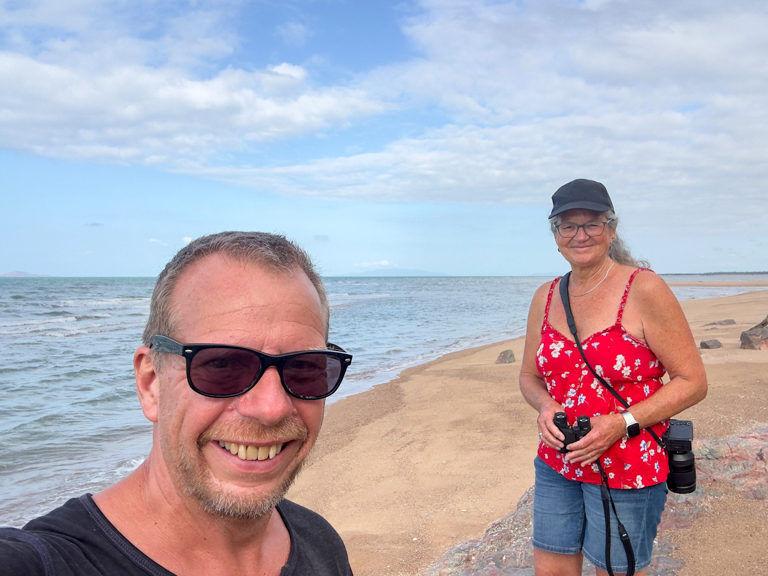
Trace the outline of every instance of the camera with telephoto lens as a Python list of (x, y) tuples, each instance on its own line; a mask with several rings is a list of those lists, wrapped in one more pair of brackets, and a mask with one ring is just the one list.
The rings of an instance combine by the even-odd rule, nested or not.
[(561, 453), (567, 453), (569, 444), (576, 442), (585, 436), (591, 429), (591, 424), (588, 416), (578, 416), (576, 423), (572, 426), (568, 426), (567, 415), (563, 412), (557, 412), (554, 416), (553, 420), (558, 429), (564, 434), (565, 438), (563, 441), (564, 445), (560, 450)]
[(668, 454), (669, 466), (670, 471), (667, 480), (667, 485), (670, 491), (681, 494), (686, 494), (695, 491), (696, 486), (695, 456), (692, 450), (693, 426), (691, 421), (670, 419), (669, 427), (663, 436), (664, 445)]

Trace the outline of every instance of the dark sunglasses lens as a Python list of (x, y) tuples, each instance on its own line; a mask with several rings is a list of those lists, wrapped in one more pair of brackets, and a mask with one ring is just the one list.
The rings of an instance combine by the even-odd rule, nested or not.
[(283, 367), (283, 381), (291, 393), (297, 396), (307, 398), (315, 398), (324, 397), (334, 390), (339, 382), (342, 368), (342, 363), (339, 358), (323, 353), (306, 353), (287, 358)]
[(227, 396), (239, 394), (246, 389), (259, 377), (261, 370), (261, 362), (259, 357), (252, 352), (245, 350), (213, 347), (200, 350), (194, 355), (190, 367), (190, 378), (194, 387), (203, 393), (216, 396)]

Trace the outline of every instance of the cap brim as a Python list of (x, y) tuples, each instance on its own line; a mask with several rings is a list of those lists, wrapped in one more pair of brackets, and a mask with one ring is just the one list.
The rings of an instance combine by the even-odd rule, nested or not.
[(588, 210), (603, 213), (614, 209), (610, 206), (602, 203), (583, 201), (575, 201), (553, 209), (549, 216), (550, 219), (566, 211), (578, 209)]

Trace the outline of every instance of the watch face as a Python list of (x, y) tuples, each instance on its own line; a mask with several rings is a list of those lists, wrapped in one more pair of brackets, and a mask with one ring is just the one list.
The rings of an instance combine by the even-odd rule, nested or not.
[(628, 437), (631, 438), (636, 436), (640, 433), (640, 429), (639, 425), (632, 415), (632, 414), (627, 411), (622, 413), (622, 417), (624, 418), (626, 425), (626, 432)]

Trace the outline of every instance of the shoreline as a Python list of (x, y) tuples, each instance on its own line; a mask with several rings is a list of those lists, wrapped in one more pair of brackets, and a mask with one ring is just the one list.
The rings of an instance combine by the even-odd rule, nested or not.
[[(344, 538), (356, 576), (421, 576), (446, 550), (468, 539), (480, 537), (492, 523), (514, 511), (520, 497), (533, 483), (533, 459), (537, 447), (536, 414), (520, 396), (517, 381), (524, 337), (520, 337), (452, 353), (404, 371), (398, 378), (328, 405), (322, 431), (312, 455), (287, 497), (324, 515)], [(724, 344), (722, 349), (702, 350), (710, 387), (707, 399), (680, 415), (696, 422), (696, 439), (719, 438), (746, 431), (757, 423), (768, 424), (768, 398), (764, 391), (768, 369), (768, 352), (738, 350), (740, 333), (761, 321), (768, 311), (768, 289), (723, 297), (683, 301), (682, 305), (697, 342), (716, 338)], [(748, 538), (734, 545), (739, 561), (723, 552), (718, 539), (724, 532), (743, 533), (745, 526), (758, 531), (766, 511), (764, 503), (757, 507), (730, 494), (713, 507), (714, 516), (695, 521), (695, 526), (715, 525), (695, 532), (691, 543), (679, 542), (686, 569), (698, 566), (701, 571), (679, 572), (685, 574), (720, 574), (761, 553)], [(499, 353), (511, 349), (517, 360), (512, 364), (495, 364)], [(726, 319), (735, 321), (731, 325), (714, 324)]]
[(695, 281), (677, 281), (672, 280), (665, 282), (672, 287), (738, 287), (742, 286), (747, 287), (764, 287), (768, 288), (768, 281), (762, 280), (725, 281), (713, 281), (709, 280)]

